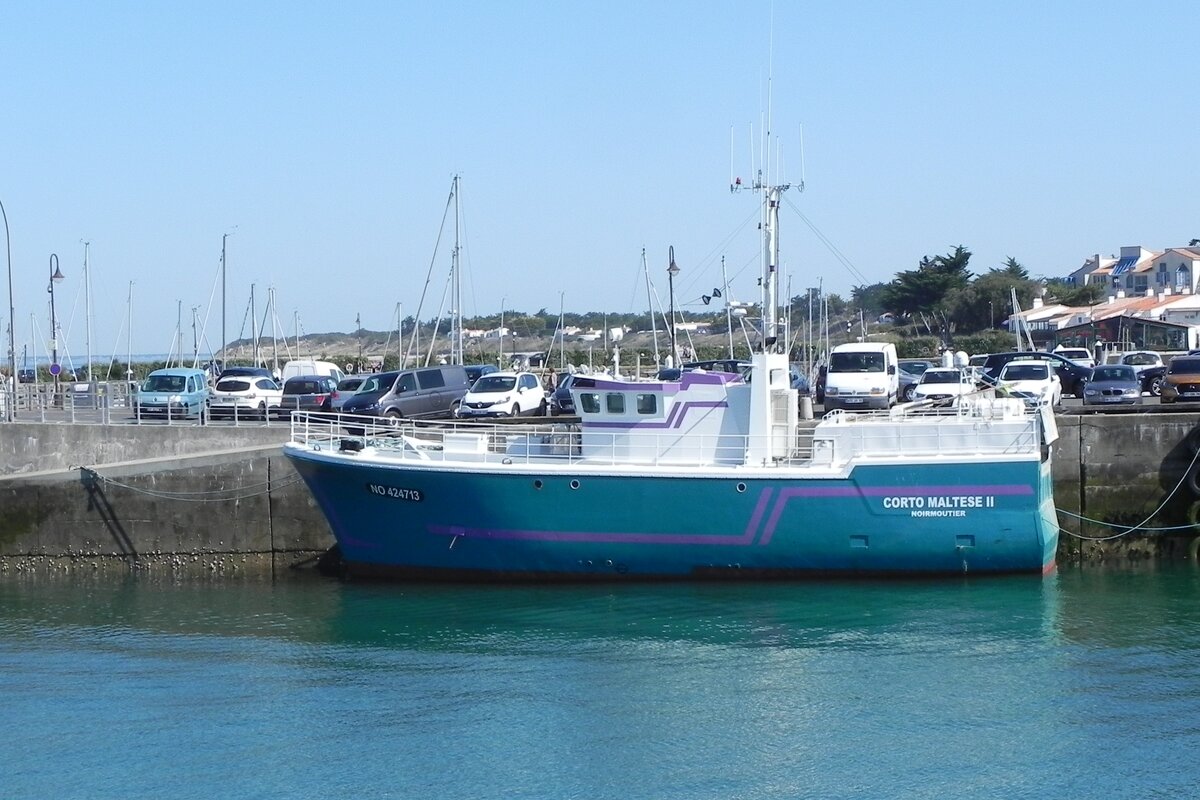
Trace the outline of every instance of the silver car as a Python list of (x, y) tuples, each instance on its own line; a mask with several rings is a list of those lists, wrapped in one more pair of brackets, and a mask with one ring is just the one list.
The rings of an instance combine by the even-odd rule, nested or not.
[(1093, 369), (1091, 378), (1085, 385), (1083, 392), (1084, 405), (1117, 404), (1141, 404), (1141, 383), (1135, 367), (1128, 365), (1102, 365)]

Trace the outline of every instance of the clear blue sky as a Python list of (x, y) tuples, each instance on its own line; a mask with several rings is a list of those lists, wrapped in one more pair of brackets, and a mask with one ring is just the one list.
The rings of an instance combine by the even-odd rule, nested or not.
[[(297, 313), (304, 332), (345, 331), (391, 327), (397, 302), (411, 315), (422, 292), (453, 175), (462, 175), (465, 314), (553, 309), (622, 312), (647, 308), (640, 253), (646, 247), (653, 281), (665, 298), (668, 245), (676, 247), (678, 305), (699, 309), (698, 297), (720, 283), (720, 258), (725, 255), (735, 298), (757, 300), (757, 199), (728, 193), (733, 130), (735, 172), (747, 178), (767, 106), (767, 75), (771, 74), (774, 143), (787, 181), (801, 179), (799, 128), (803, 125), (806, 190), (788, 192), (782, 220), (783, 266), (795, 294), (816, 283), (847, 296), (853, 284), (882, 281), (960, 243), (972, 251), (976, 274), (1016, 256), (1034, 275), (1063, 276), (1093, 253), (1114, 254), (1122, 245), (1179, 246), (1200, 235), (1195, 183), (1200, 143), (1194, 120), (1200, 69), (1189, 44), (1200, 18), (1195, 2), (917, 2), (747, 3), (743, 2), (461, 3), (8, 3), (0, 18), (0, 195), (11, 229), (18, 359), (25, 344), (42, 353), (49, 328), (47, 284), (51, 252), (68, 278), (55, 291), (68, 351), (79, 361), (85, 354), (81, 240), (90, 241), (94, 313), (92, 353), (125, 353), (126, 294), (133, 280), (133, 352), (167, 352), (181, 301), (187, 327), (193, 305), (208, 313), (207, 341), (219, 344), (221, 294), (214, 295), (223, 233), (228, 239), (227, 327), (231, 340), (241, 332), (252, 282), (261, 301), (274, 285), (280, 322), (289, 336)], [(451, 260), (443, 244), (422, 318), (435, 316)], [(798, 208), (858, 271), (846, 268), (794, 210)], [(33, 345), (31, 314), (42, 335)]]

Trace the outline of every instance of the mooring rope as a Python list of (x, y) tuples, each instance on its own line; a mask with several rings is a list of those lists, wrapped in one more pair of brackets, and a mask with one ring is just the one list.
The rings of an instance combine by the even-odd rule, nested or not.
[(1200, 533), (1200, 524), (1192, 524), (1162, 527), (1147, 527), (1147, 523), (1163, 510), (1171, 499), (1185, 482), (1200, 459), (1200, 448), (1197, 448), (1187, 468), (1183, 470), (1182, 476), (1176, 484), (1155, 509), (1141, 522), (1133, 526), (1124, 526), (1100, 520), (1090, 518), (1062, 509), (1056, 508), (1056, 512), (1079, 520), (1122, 530), (1112, 535), (1100, 537), (1092, 537), (1066, 530), (1060, 531), (1077, 539), (1088, 541), (1107, 541), (1121, 538), (1139, 530), (1150, 532), (1164, 532), (1180, 530), (1194, 530)]
[[(295, 484), (301, 480), (298, 476), (282, 481), (264, 481), (228, 489), (184, 492), (172, 492), (143, 488), (105, 477), (92, 468), (84, 466), (74, 466), (98, 482), (160, 499), (188, 502), (220, 502), (239, 501), (268, 494), (273, 491)], [(266, 487), (255, 491), (244, 491), (248, 489), (257, 489), (257, 487)]]

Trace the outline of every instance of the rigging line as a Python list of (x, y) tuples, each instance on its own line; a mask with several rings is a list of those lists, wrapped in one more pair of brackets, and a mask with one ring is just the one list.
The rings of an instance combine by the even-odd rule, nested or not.
[(866, 285), (868, 281), (866, 277), (816, 226), (786, 195), (784, 201), (841, 263), (856, 277)]
[[(692, 291), (694, 286), (699, 285), (701, 281), (707, 282), (707, 270), (719, 264), (720, 255), (726, 253), (731, 242), (752, 222), (756, 221), (760, 215), (761, 208), (754, 208), (741, 223), (699, 260), (694, 265), (688, 272), (688, 278), (685, 283), (681, 285), (680, 291), (685, 293)], [(756, 247), (754, 259), (756, 265), (762, 257), (760, 249)]]
[[(400, 367), (404, 367), (409, 356), (415, 348), (420, 329), (420, 316), (432, 276), (438, 253), (446, 225), (446, 221), (453, 203), (456, 188), (453, 183), (449, 193), (436, 240), (434, 249), (420, 296), (414, 318), (416, 323), (408, 344), (401, 356)], [(418, 351), (417, 356), (419, 364), (420, 355)]]

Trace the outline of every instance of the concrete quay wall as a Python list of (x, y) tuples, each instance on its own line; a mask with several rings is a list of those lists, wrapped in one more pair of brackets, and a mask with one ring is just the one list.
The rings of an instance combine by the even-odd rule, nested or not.
[(185, 458), (196, 454), (230, 450), (259, 445), (280, 445), (290, 438), (290, 425), (258, 426), (203, 426), (188, 424), (156, 425), (104, 425), (18, 422), (0, 425), (0, 476), (67, 469), (76, 466), (94, 466), (167, 456)]
[(279, 446), (290, 435), (287, 428), (203, 428), (132, 426), (41, 425), (20, 423), (0, 426), (0, 575), (14, 571), (83, 571), (143, 569), (185, 574), (280, 574), (295, 565), (310, 563), (334, 543), (323, 516)]
[[(1200, 416), (1194, 414), (1156, 413), (1152, 414), (1095, 414), (1057, 417), (1060, 437), (1053, 447), (1053, 473), (1055, 497), (1062, 534), (1059, 547), (1059, 562), (1077, 560), (1087, 561), (1163, 557), (1196, 558), (1196, 546), (1200, 541), (1200, 433)], [(1138, 529), (1125, 533), (1130, 526)]]
[[(288, 436), (287, 428), (45, 425), (19, 423), (0, 425), (0, 575), (15, 570), (153, 569), (187, 573), (280, 572), (310, 562), (334, 543), (328, 524), (279, 446)], [(1055, 494), (1062, 531), (1059, 562), (1193, 557), (1200, 538), (1200, 469), (1193, 443), (1200, 443), (1197, 416), (1180, 414), (1059, 416), (1059, 440), (1053, 445)], [(1123, 537), (1115, 526), (1145, 526)]]

